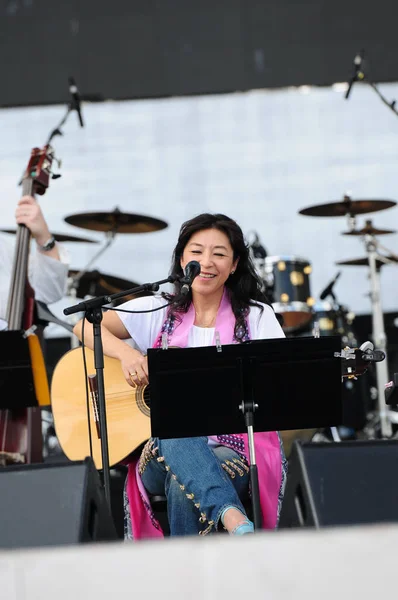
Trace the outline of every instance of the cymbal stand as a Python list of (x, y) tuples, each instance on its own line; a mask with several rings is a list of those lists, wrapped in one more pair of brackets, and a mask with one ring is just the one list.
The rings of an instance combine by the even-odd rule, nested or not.
[(115, 238), (117, 231), (113, 230), (111, 231), (107, 231), (106, 234), (107, 241), (91, 259), (87, 265), (73, 277), (71, 278), (72, 280), (71, 286), (77, 289), (77, 286), (80, 280), (85, 274), (85, 273), (89, 271), (91, 267), (97, 260), (110, 246), (113, 242)]
[[(381, 303), (381, 297), (380, 276), (376, 261), (385, 259), (377, 253), (377, 249), (378, 243), (374, 235), (368, 234), (364, 236), (364, 240), (369, 263), (370, 275), (370, 285), (371, 291), (370, 295), (372, 308), (372, 326), (373, 342), (376, 347), (386, 353), (387, 342), (385, 333), (383, 313)], [(389, 382), (387, 358), (384, 361), (376, 363), (376, 369), (378, 400), (378, 405), (381, 433), (382, 437), (391, 437), (392, 433), (392, 428), (384, 398), (385, 385)]]
[[(104, 252), (108, 249), (115, 239), (116, 231), (108, 231), (106, 234), (106, 242), (92, 258), (86, 266), (75, 275), (68, 278), (68, 282), (67, 295), (70, 296), (76, 303), (77, 295), (77, 289), (80, 279), (89, 271), (91, 267)], [(74, 326), (79, 321), (82, 315), (76, 313), (70, 316), (69, 322)], [(79, 339), (73, 334), (71, 341), (71, 349), (79, 347)]]

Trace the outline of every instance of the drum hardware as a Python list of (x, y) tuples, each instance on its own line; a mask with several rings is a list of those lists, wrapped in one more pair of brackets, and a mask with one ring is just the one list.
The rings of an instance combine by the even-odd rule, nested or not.
[[(338, 261), (334, 264), (345, 266), (369, 266), (369, 257), (361, 257), (363, 258), (347, 259), (342, 261)], [(384, 264), (394, 263), (398, 262), (398, 259), (394, 257), (394, 255), (387, 256), (383, 256), (378, 254), (376, 260), (376, 269), (379, 271)]]
[[(382, 247), (376, 239), (373, 226), (368, 222), (365, 227), (364, 235), (356, 230), (356, 215), (383, 210), (395, 206), (397, 202), (390, 200), (353, 200), (347, 193), (343, 198), (343, 201), (309, 207), (299, 211), (300, 214), (311, 216), (328, 216), (332, 217), (347, 216), (348, 222), (349, 234), (361, 236), (364, 242), (367, 256), (363, 259), (351, 259), (347, 261), (338, 261), (338, 265), (364, 265), (369, 266), (370, 274), (370, 293), (372, 308), (373, 341), (382, 351), (386, 351), (386, 339), (380, 297), (380, 279), (379, 274), (382, 264), (398, 262), (398, 256)], [(392, 433), (391, 422), (384, 401), (384, 387), (388, 379), (387, 360), (376, 364), (378, 399), (378, 414), (380, 421), (380, 428), (382, 437), (390, 437)], [(379, 248), (388, 252), (388, 256), (384, 256), (379, 253)]]
[[(52, 235), (57, 242), (67, 242), (94, 243), (98, 243), (98, 240), (93, 240), (88, 238), (73, 236), (68, 234), (56, 233), (52, 233)], [(0, 229), (0, 232), (11, 234), (15, 234), (17, 229)]]
[(344, 194), (343, 200), (325, 204), (311, 206), (300, 210), (299, 213), (305, 216), (324, 217), (335, 217), (348, 216), (348, 226), (350, 231), (355, 230), (356, 222), (356, 215), (374, 212), (387, 209), (396, 205), (396, 202), (391, 200), (380, 200), (370, 199), (352, 200), (350, 195)]
[(371, 235), (385, 235), (389, 234), (396, 233), (396, 230), (382, 229), (373, 227), (372, 220), (365, 220), (365, 226), (358, 230), (354, 230), (346, 232), (342, 232), (342, 235), (355, 236), (363, 236), (368, 234)]
[(106, 237), (106, 242), (82, 270), (70, 276), (70, 280), (68, 285), (69, 295), (76, 298), (80, 280), (91, 268), (98, 259), (110, 246), (118, 233), (146, 233), (161, 230), (168, 226), (166, 222), (152, 217), (122, 212), (117, 206), (112, 212), (101, 212), (79, 213), (65, 217), (64, 219), (67, 223), (80, 228), (104, 232)]
[(71, 225), (85, 229), (93, 230), (103, 232), (114, 235), (118, 233), (146, 233), (161, 230), (168, 226), (166, 222), (162, 220), (147, 216), (121, 212), (117, 206), (112, 212), (98, 212), (80, 213), (68, 216), (64, 220)]
[[(370, 295), (372, 310), (372, 319), (373, 341), (382, 351), (386, 352), (387, 343), (384, 325), (383, 313), (381, 303), (380, 272), (382, 264), (393, 264), (398, 262), (398, 257), (379, 243), (374, 234), (367, 233), (363, 238), (364, 243), (367, 254), (366, 258), (362, 259), (353, 259), (346, 261), (340, 261), (339, 264), (352, 265), (364, 265), (369, 267), (370, 279)], [(387, 360), (380, 363), (376, 363), (378, 415), (380, 420), (380, 430), (382, 437), (390, 437), (392, 434), (392, 419), (390, 413), (387, 409), (384, 400), (384, 387), (388, 381), (388, 369)], [(378, 251), (380, 249), (390, 253), (388, 256), (381, 255)]]
[[(135, 287), (139, 286), (139, 284), (135, 282), (116, 276), (103, 273), (97, 270), (87, 271), (79, 278), (77, 287), (76, 288), (77, 296), (80, 298), (99, 296), (117, 293)], [(76, 275), (80, 272), (75, 270), (69, 270), (69, 276), (72, 282), (76, 281)], [(149, 295), (153, 293), (145, 291), (145, 295)]]

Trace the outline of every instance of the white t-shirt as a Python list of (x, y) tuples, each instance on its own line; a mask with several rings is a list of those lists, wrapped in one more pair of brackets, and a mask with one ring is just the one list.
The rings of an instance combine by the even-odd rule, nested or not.
[[(69, 257), (65, 249), (62, 245), (58, 244), (58, 250), (60, 254), (60, 261), (48, 256), (44, 252), (33, 251), (29, 258), (28, 278), (31, 285), (35, 292), (35, 298), (47, 304), (50, 304), (59, 300), (65, 295), (67, 282)], [(0, 236), (0, 319), (5, 319), (9, 293), (14, 256), (15, 242), (10, 240), (4, 236)]]
[[(134, 314), (121, 312), (117, 313), (131, 337), (132, 345), (143, 353), (146, 353), (148, 348), (152, 348), (167, 316), (167, 307), (155, 312)], [(263, 339), (280, 338), (285, 336), (272, 308), (268, 305), (260, 303), (264, 309), (262, 313), (258, 307), (251, 307), (248, 316), (251, 339)], [(205, 328), (193, 326), (188, 337), (188, 347), (200, 347), (212, 345), (215, 332), (214, 328)], [(135, 299), (125, 303), (119, 307), (126, 310), (147, 310), (157, 308), (168, 303), (164, 298), (157, 296), (150, 296)]]

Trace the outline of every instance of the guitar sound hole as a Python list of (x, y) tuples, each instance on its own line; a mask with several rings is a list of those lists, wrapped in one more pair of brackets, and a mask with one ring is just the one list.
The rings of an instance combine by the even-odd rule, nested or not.
[(146, 386), (142, 391), (142, 388), (137, 391), (136, 401), (139, 408), (141, 412), (147, 416), (150, 416), (150, 391), (149, 386)]
[(145, 405), (149, 408), (150, 408), (150, 389), (149, 385), (145, 387), (143, 394), (143, 400)]

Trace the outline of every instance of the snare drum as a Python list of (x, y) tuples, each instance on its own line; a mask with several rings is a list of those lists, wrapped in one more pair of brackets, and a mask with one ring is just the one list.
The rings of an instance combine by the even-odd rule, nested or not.
[(312, 270), (311, 264), (307, 260), (292, 256), (270, 256), (265, 259), (266, 292), (276, 312), (283, 316), (284, 324), (283, 328), (287, 332), (294, 331), (307, 325), (312, 320), (312, 307), (315, 300), (311, 297), (310, 288), (310, 281), (309, 277)]

